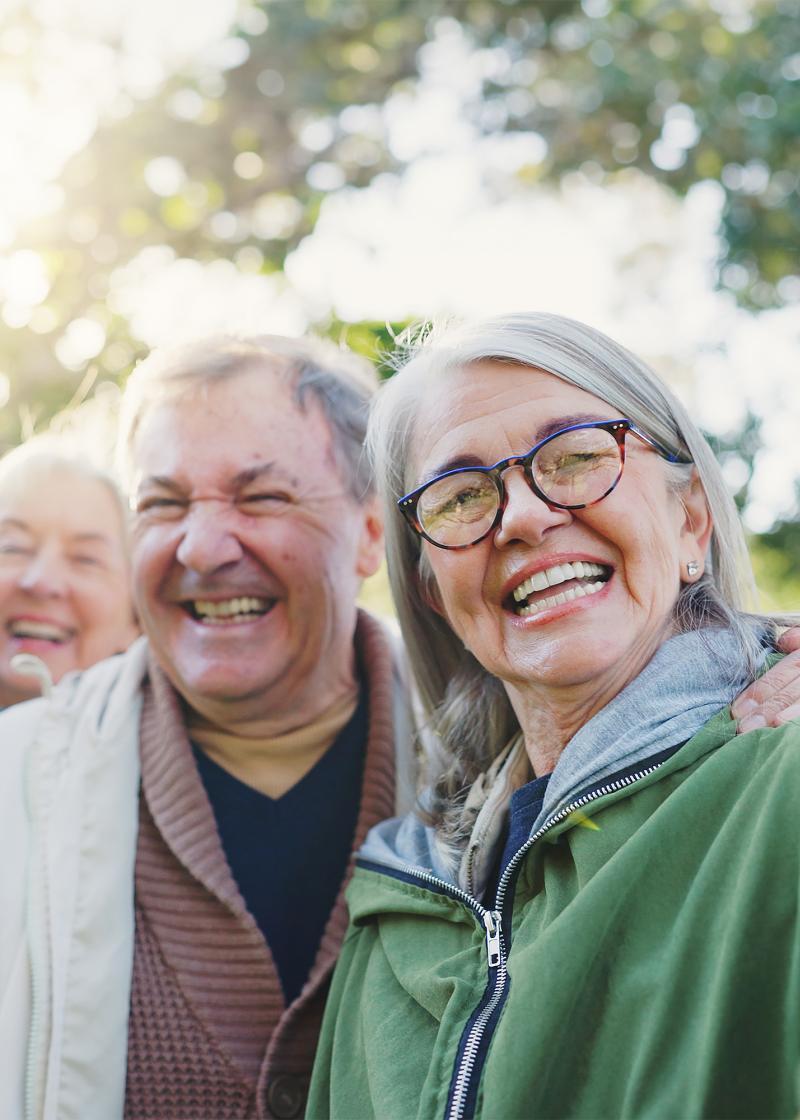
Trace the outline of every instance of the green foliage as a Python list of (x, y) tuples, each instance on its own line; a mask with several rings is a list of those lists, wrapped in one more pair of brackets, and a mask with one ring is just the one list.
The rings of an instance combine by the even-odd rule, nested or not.
[[(462, 111), (482, 133), (536, 133), (546, 144), (531, 143), (531, 160), (518, 174), (523, 188), (557, 180), (577, 169), (603, 183), (636, 167), (682, 194), (699, 179), (717, 180), (724, 195), (723, 250), (718, 279), (747, 307), (776, 306), (798, 292), (797, 244), (800, 240), (800, 23), (797, 0), (757, 0), (729, 6), (707, 0), (385, 0), (272, 0), (243, 6), (221, 62), (200, 62), (174, 75), (153, 95), (114, 102), (59, 176), (63, 199), (50, 213), (18, 231), (15, 247), (35, 251), (46, 269), (51, 291), (26, 323), (0, 321), (0, 356), (11, 385), (10, 403), (0, 415), (0, 450), (17, 442), (34, 421), (40, 425), (70, 399), (90, 364), (98, 380), (121, 383), (145, 346), (113, 304), (115, 272), (148, 246), (168, 245), (176, 256), (209, 261), (222, 257), (267, 274), (280, 271), (288, 253), (313, 229), (325, 194), (342, 186), (366, 186), (381, 174), (401, 171), (401, 158), (390, 148), (383, 109), (392, 95), (413, 93), (426, 57), (424, 48), (442, 33), (461, 32), (473, 48), (478, 77)], [(101, 324), (106, 341), (92, 362), (67, 371), (54, 359), (54, 343), (78, 319)], [(321, 327), (371, 356), (390, 349), (394, 327), (330, 322)], [(27, 6), (3, 21), (25, 29), (30, 57), (41, 56), (48, 29)], [(26, 58), (6, 54), (0, 62), (0, 78), (24, 81), (33, 94), (45, 71), (26, 71)], [(758, 431), (750, 427), (724, 454), (752, 462)], [(779, 534), (764, 552), (796, 566), (795, 540)]]
[(800, 92), (800, 10), (795, 0), (755, 0), (725, 22), (718, 4), (639, 0), (514, 4), (505, 21), (491, 18), (504, 6), (475, 2), (452, 6), (489, 47), (499, 50), (504, 58), (480, 108), (488, 129), (504, 128), (539, 131), (549, 143), (545, 164), (532, 170), (536, 178), (554, 178), (586, 163), (601, 178), (633, 165), (682, 193), (701, 178), (719, 180), (724, 192), (723, 231), (726, 247), (719, 277), (745, 304), (756, 308), (780, 304), (780, 281), (797, 273), (797, 246), (800, 233)]
[(379, 376), (384, 379), (392, 375), (393, 369), (390, 359), (395, 347), (395, 340), (409, 324), (405, 322), (393, 323), (381, 323), (365, 321), (355, 324), (345, 323), (333, 318), (329, 323), (319, 325), (325, 334), (371, 360), (376, 366)]
[(736, 487), (733, 494), (739, 512), (744, 510), (748, 501), (750, 484), (754, 473), (756, 456), (762, 445), (761, 432), (761, 419), (748, 410), (743, 424), (739, 431), (722, 435), (704, 432), (728, 480), (736, 479)]
[(771, 611), (800, 613), (800, 521), (793, 519), (778, 522), (770, 531), (751, 540), (750, 549), (758, 585), (763, 595), (765, 608)]

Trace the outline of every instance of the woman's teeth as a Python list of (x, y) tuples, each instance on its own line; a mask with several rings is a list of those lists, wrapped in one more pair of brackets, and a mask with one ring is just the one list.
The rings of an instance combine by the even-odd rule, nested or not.
[(271, 600), (256, 597), (244, 596), (221, 601), (193, 600), (190, 605), (194, 617), (206, 623), (217, 624), (245, 621), (266, 613), (272, 604)]
[(606, 585), (602, 580), (592, 583), (578, 585), (554, 596), (542, 599), (523, 606), (517, 611), (517, 615), (524, 616), (533, 615), (547, 609), (581, 597), (589, 596), (601, 590)]
[(27, 639), (44, 640), (58, 644), (62, 644), (70, 639), (72, 633), (69, 629), (53, 624), (23, 619), (11, 622), (8, 626), (9, 633), (16, 638)]
[[(592, 562), (576, 561), (563, 563), (538, 572), (522, 582), (512, 593), (516, 613), (521, 616), (529, 616), (552, 607), (583, 597), (594, 594), (603, 588), (612, 574), (609, 568)], [(564, 583), (571, 580), (579, 580), (584, 581), (551, 596), (527, 602), (529, 596)]]

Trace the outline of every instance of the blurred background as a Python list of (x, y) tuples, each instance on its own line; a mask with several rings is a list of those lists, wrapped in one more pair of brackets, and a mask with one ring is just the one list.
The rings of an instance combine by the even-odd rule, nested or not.
[[(83, 401), (83, 415), (104, 416), (133, 365), (150, 347), (216, 331), (326, 333), (381, 361), (398, 330), (419, 318), (537, 308), (575, 315), (607, 331), (650, 361), (687, 402), (713, 441), (746, 520), (765, 607), (800, 609), (800, 0), (55, 0), (0, 0), (0, 453)], [(99, 419), (87, 442), (102, 445)]]

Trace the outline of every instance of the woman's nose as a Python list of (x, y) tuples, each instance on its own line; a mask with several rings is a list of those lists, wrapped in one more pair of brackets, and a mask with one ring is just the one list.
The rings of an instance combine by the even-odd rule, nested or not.
[(19, 579), (19, 587), (32, 595), (48, 598), (61, 596), (66, 593), (68, 584), (68, 569), (64, 558), (57, 550), (42, 546), (33, 554), (21, 573)]
[(227, 503), (208, 500), (198, 500), (193, 502), (183, 522), (181, 539), (176, 552), (177, 559), (185, 568), (203, 574), (208, 574), (240, 559), (243, 552), (242, 546), (231, 524), (231, 511)]
[(572, 511), (550, 506), (535, 493), (521, 468), (513, 468), (505, 474), (506, 505), (494, 537), (496, 547), (504, 547), (516, 541), (538, 545), (549, 530), (560, 525), (570, 524), (572, 517)]

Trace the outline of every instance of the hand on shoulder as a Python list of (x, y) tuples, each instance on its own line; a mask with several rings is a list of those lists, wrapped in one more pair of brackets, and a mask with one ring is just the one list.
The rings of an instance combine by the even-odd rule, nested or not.
[(738, 733), (765, 727), (775, 727), (800, 718), (800, 625), (786, 631), (779, 639), (778, 648), (787, 655), (782, 660), (740, 694), (731, 705), (732, 716), (738, 721)]

